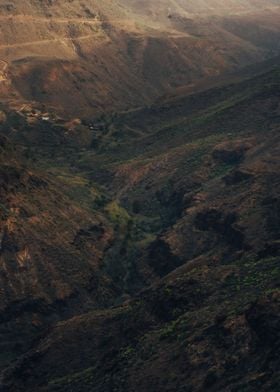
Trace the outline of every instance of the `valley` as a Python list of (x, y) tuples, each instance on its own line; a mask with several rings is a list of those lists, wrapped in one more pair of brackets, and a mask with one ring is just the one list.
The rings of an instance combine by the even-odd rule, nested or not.
[[(9, 390), (84, 390), (109, 391), (113, 381), (116, 390), (156, 390), (161, 387), (165, 366), (171, 366), (171, 346), (181, 356), (180, 342), (175, 337), (181, 330), (189, 345), (194, 337), (192, 333), (184, 335), (193, 321), (192, 311), (201, 312), (193, 333), (205, 328), (228, 328), (233, 340), (236, 333), (253, 334), (244, 318), (256, 305), (261, 311), (262, 301), (266, 301), (266, 311), (272, 311), (277, 304), (278, 269), (279, 187), (279, 68), (273, 67), (270, 71), (238, 83), (208, 90), (143, 109), (97, 120), (93, 127), (101, 136), (94, 144), (91, 135), (82, 148), (70, 139), (60, 139), (62, 130), (53, 126), (35, 127), (36, 133), (24, 123), (8, 136), (21, 145), (28, 145), (22, 152), (28, 165), (35, 166), (44, 179), (32, 180), (32, 188), (11, 188), (6, 209), (10, 210), (15, 196), (23, 201), (15, 203), (20, 210), (13, 217), (2, 245), (2, 255), (6, 264), (13, 253), (19, 261), (4, 279), (14, 282), (20, 268), (19, 288), (13, 287), (12, 314), (17, 310), (17, 325), (25, 328), (31, 340), (48, 324), (60, 319), (69, 320), (58, 324), (25, 356), (4, 372), (3, 388)], [(41, 242), (38, 224), (47, 223), (46, 218), (42, 221), (36, 210), (27, 213), (22, 192), (34, 195), (39, 209), (56, 217), (58, 230), (67, 223), (67, 230), (57, 245), (50, 234)], [(218, 348), (211, 339), (212, 353), (207, 361), (210, 374), (215, 373), (214, 389), (223, 381), (235, 385), (234, 374), (220, 363), (219, 371), (212, 369), (210, 360)], [(191, 381), (197, 390), (203, 386), (197, 381), (200, 365), (184, 373), (188, 381), (174, 374), (168, 390)], [(12, 345), (8, 350), (14, 351), (15, 336), (23, 336), (14, 326), (12, 319), (5, 321), (4, 337), (9, 330)], [(39, 283), (31, 290), (32, 303), (21, 302), (20, 294), (28, 298), (30, 289), (23, 283), (32, 277)], [(150, 383), (130, 384), (130, 377), (148, 377), (144, 369), (149, 362)], [(114, 370), (104, 385), (103, 355)], [(37, 221), (36, 230), (39, 243), (26, 245), (26, 239), (35, 235), (28, 226)], [(251, 377), (257, 377), (258, 372), (267, 373), (257, 356)], [(44, 269), (35, 264), (33, 253), (44, 251)], [(140, 342), (154, 348), (154, 354), (142, 354)], [(70, 355), (58, 347), (75, 352), (73, 360), (63, 367), (64, 359)], [(167, 352), (166, 364), (158, 363), (163, 346)], [(240, 347), (240, 360), (251, 360), (250, 350), (245, 354)], [(63, 207), (52, 202), (61, 198), (55, 193), (63, 191)], [(249, 381), (238, 373), (238, 388)], [(113, 328), (110, 339), (108, 344), (102, 343), (108, 334), (107, 327)], [(96, 328), (97, 337), (90, 343), (89, 331)], [(78, 222), (71, 228), (69, 218), (73, 213)], [(18, 223), (21, 228), (20, 242), (16, 243)], [(274, 378), (269, 378), (266, 391), (273, 387)], [(4, 244), (12, 235), (14, 248)], [(77, 140), (81, 141), (82, 129), (77, 126)], [(45, 284), (45, 266), (49, 265), (48, 279)], [(132, 332), (123, 332), (123, 321)], [(274, 350), (268, 339), (265, 350)], [(197, 352), (191, 361), (202, 360)], [(213, 305), (220, 300), (221, 305), (214, 311)], [(56, 256), (53, 265), (51, 248)], [(258, 344), (254, 337), (249, 345)], [(84, 338), (87, 347), (80, 348)], [(77, 273), (74, 260), (79, 260)], [(205, 345), (211, 337), (207, 332)], [(190, 290), (199, 296), (192, 298)], [(91, 310), (105, 307), (106, 311)], [(42, 226), (42, 234), (49, 232)], [(219, 321), (209, 321), (215, 316)], [(85, 309), (79, 307), (82, 300)], [(113, 347), (119, 353), (112, 354)], [(42, 185), (44, 197), (40, 195)], [(86, 264), (81, 266), (82, 258)]]
[(138, 1), (9, 1), (0, 2), (0, 392), (127, 392), (278, 391), (279, 386), (280, 304), (279, 282), (280, 171), (280, 65), (280, 5), (278, 0), (260, 1), (256, 0)]

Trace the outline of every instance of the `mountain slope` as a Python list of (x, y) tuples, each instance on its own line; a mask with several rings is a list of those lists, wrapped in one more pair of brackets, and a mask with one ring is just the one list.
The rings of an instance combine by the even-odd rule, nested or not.
[(0, 0), (0, 369), (0, 392), (75, 391), (239, 391), (277, 391), (279, 383), (279, 228), (280, 224), (279, 139), (279, 25), (279, 0), (232, 0), (86, 1), (49, 1), (25, 0), (9, 2)]
[[(239, 390), (253, 391), (259, 388), (265, 391), (277, 391), (279, 383), (279, 277), (279, 99), (280, 67), (248, 80), (183, 97), (148, 108), (103, 119), (106, 124), (102, 130), (97, 149), (72, 150), (72, 156), (64, 156), (64, 162), (100, 184), (114, 202), (114, 207), (104, 209), (114, 217), (121, 244), (110, 249), (103, 259), (103, 270), (118, 284), (118, 291), (135, 296), (120, 305), (100, 311), (94, 311), (60, 322), (43, 335), (29, 352), (8, 367), (2, 375), (2, 389), (6, 391), (112, 391), (173, 391), (179, 388), (184, 391)], [(137, 294), (134, 284), (140, 280), (147, 287)], [(115, 279), (115, 264), (119, 266), (119, 282)], [(123, 262), (127, 274), (120, 273)], [(125, 140), (120, 139), (124, 132)]]
[(0, 176), (0, 254), (1, 274), (0, 278), (1, 292), (0, 298), (1, 348), (0, 365), (1, 369), (10, 361), (27, 350), (34, 338), (46, 328), (48, 324), (81, 312), (93, 307), (102, 307), (110, 303), (118, 293), (110, 279), (101, 273), (101, 262), (105, 250), (113, 239), (113, 232), (108, 222), (99, 214), (80, 205), (67, 195), (68, 189), (71, 185), (66, 185), (34, 168), (30, 161), (22, 157), (20, 148), (15, 148), (5, 137), (1, 135)]
[[(211, 15), (211, 9), (222, 10), (221, 3), (214, 2), (207, 8), (204, 3), (174, 2), (174, 11), (169, 11), (168, 2), (164, 1), (156, 5), (151, 1), (143, 3), (98, 1), (87, 3), (76, 0), (71, 2), (31, 2), (26, 0), (9, 4), (0, 1), (0, 21), (1, 25), (0, 50), (1, 93), (6, 99), (23, 101), (34, 100), (55, 106), (58, 111), (82, 116), (88, 115), (93, 112), (110, 111), (140, 106), (151, 102), (157, 97), (182, 85), (191, 85), (203, 77), (211, 77), (262, 60), (279, 52), (279, 10), (277, 1), (266, 3), (265, 9), (257, 2), (248, 2), (244, 8), (247, 12), (239, 17), (239, 7), (233, 7), (231, 2), (226, 9), (226, 15)], [(201, 14), (201, 8), (205, 9), (206, 15)], [(145, 9), (146, 15), (139, 11)]]

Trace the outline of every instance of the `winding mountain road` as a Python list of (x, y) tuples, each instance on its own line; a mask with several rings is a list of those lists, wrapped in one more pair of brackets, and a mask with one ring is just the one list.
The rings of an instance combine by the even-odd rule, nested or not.
[(3, 21), (9, 20), (22, 21), (30, 21), (47, 22), (68, 23), (74, 22), (77, 23), (101, 24), (103, 21), (98, 19), (94, 19), (78, 17), (74, 18), (52, 17), (39, 16), (27, 15), (18, 14), (16, 15), (0, 15), (0, 23), (3, 19)]

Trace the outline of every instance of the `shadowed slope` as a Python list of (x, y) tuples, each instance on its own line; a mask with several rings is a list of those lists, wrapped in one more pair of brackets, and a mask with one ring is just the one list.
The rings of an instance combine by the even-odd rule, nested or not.
[[(110, 182), (107, 176), (98, 177), (112, 197), (116, 197), (115, 204), (107, 208), (125, 239), (122, 249), (115, 247), (115, 260), (126, 263), (131, 241), (135, 241), (135, 224), (127, 219), (135, 219), (136, 225), (143, 216), (159, 218), (163, 227), (154, 232), (157, 238), (151, 237), (142, 242), (142, 252), (134, 257), (134, 267), (151, 286), (121, 306), (99, 312), (91, 312), (57, 324), (24, 356), (3, 373), (2, 388), (8, 391), (110, 391), (173, 391), (179, 388), (184, 391), (239, 390), (253, 391), (257, 388), (267, 391), (277, 391), (279, 380), (278, 370), (279, 328), (279, 158), (279, 68), (243, 82), (210, 90), (148, 109), (112, 119), (110, 135), (102, 135), (113, 144), (100, 145), (99, 152), (86, 151), (73, 161), (77, 168), (85, 170), (93, 177), (102, 170), (111, 171)], [(125, 124), (130, 127), (125, 139), (130, 143), (114, 143)], [(114, 274), (108, 254), (104, 260), (108, 272)], [(119, 134), (112, 134), (113, 127), (119, 128)]]

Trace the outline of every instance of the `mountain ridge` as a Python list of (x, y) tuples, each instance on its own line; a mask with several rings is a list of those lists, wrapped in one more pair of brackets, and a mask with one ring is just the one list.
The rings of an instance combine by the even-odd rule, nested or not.
[[(156, 10), (148, 12), (149, 6), (154, 7), (152, 2), (146, 2), (147, 15), (138, 14), (144, 7), (136, 6), (131, 2), (121, 2), (114, 4), (96, 1), (87, 6), (79, 1), (46, 3), (26, 2), (15, 3), (15, 8), (5, 8), (3, 3), (0, 19), (2, 30), (0, 38), (0, 58), (4, 65), (5, 83), (1, 83), (2, 92), (11, 100), (33, 100), (57, 107), (60, 112), (66, 111), (80, 115), (109, 110), (113, 111), (152, 103), (154, 99), (180, 86), (196, 83), (201, 77), (212, 76), (263, 60), (279, 52), (279, 13), (277, 8), (263, 12), (257, 11), (258, 1), (255, 7), (248, 7), (248, 16), (239, 16), (232, 11), (230, 6), (227, 16), (204, 16), (192, 14), (190, 18), (181, 13), (176, 13), (170, 18), (166, 1), (159, 4)], [(256, 36), (259, 40), (262, 35), (263, 43), (256, 45)], [(237, 29), (244, 32), (240, 35), (236, 33)], [(182, 9), (185, 3), (181, 3), (178, 10)], [(78, 112), (76, 101), (80, 102)]]

